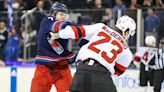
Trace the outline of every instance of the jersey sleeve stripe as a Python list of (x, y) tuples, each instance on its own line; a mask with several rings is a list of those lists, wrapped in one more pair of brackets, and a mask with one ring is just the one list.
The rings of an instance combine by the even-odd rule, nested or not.
[(116, 62), (115, 67), (122, 71), (125, 71), (127, 67), (125, 67), (117, 63)]
[(61, 23), (58, 28), (59, 30), (58, 31), (62, 30), (63, 28), (62, 27), (65, 23), (66, 22), (61, 22)]
[(83, 26), (79, 26), (79, 28), (80, 28), (82, 33), (82, 37), (85, 37), (86, 33), (84, 32), (86, 32)]
[(58, 32), (60, 28), (59, 28), (62, 23), (63, 22), (55, 22), (52, 27), (53, 28), (52, 31), (57, 32)]
[(75, 40), (78, 40), (79, 38), (79, 34), (77, 28), (75, 26), (71, 26), (71, 27), (73, 30), (75, 34)]
[(116, 71), (115, 71), (114, 74), (118, 76), (122, 75), (118, 72)]
[(81, 26), (71, 26), (71, 27), (73, 30), (75, 34), (75, 40), (79, 40), (78, 39), (85, 36), (85, 29)]
[(81, 27), (76, 26), (78, 33), (80, 39), (82, 36), (82, 32), (80, 28)]
[(54, 22), (51, 28), (51, 31), (54, 32), (55, 32), (54, 28), (57, 22)]
[(114, 65), (115, 73), (119, 73), (117, 74), (120, 75), (125, 71), (123, 71), (117, 67), (115, 66)]

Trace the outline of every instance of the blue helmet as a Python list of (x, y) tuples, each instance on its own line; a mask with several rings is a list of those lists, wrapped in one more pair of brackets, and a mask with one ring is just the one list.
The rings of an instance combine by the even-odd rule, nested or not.
[(51, 13), (54, 12), (59, 12), (60, 11), (61, 12), (68, 13), (68, 9), (66, 5), (65, 4), (56, 2), (56, 3), (53, 4), (51, 8)]

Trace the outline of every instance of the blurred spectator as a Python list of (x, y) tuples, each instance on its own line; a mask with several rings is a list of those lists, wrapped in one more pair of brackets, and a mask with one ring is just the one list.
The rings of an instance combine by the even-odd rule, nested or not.
[(1, 21), (0, 24), (0, 61), (4, 61), (4, 48), (7, 41), (8, 35), (7, 28), (5, 22)]
[(109, 24), (112, 17), (112, 10), (110, 8), (106, 8), (105, 11), (105, 13), (102, 17), (102, 22), (109, 26), (111, 24)]
[(131, 5), (130, 3), (129, 10), (131, 10), (127, 12), (129, 16), (131, 16), (136, 22), (137, 18), (137, 9), (141, 7), (139, 6), (141, 5), (137, 4), (137, 0), (131, 0)]
[(158, 32), (158, 37), (157, 35), (158, 42), (159, 44), (160, 39), (164, 37), (164, 25), (163, 27), (164, 21), (164, 16), (163, 18), (164, 14), (164, 8), (162, 9), (163, 8), (159, 9), (159, 11), (157, 13), (158, 17), (159, 15), (160, 20), (160, 24), (161, 24), (159, 29)]
[(155, 8), (155, 2), (152, 1), (154, 0), (144, 0), (141, 6), (143, 14), (144, 19), (147, 15), (147, 13), (146, 13), (148, 8)]
[(24, 5), (23, 9), (25, 10), (29, 10), (35, 7), (37, 0), (23, 0), (23, 7)]
[(142, 5), (143, 8), (151, 7), (155, 6), (153, 4), (153, 1), (151, 0), (144, 0), (143, 4)]
[(36, 10), (35, 11), (32, 15), (31, 17), (32, 19), (31, 25), (34, 30), (38, 31), (40, 26), (41, 21), (46, 15), (46, 13), (44, 9), (44, 1), (43, 0), (39, 0), (37, 3), (35, 8), (32, 8)]
[(18, 10), (22, 8), (22, 2), (24, 1), (20, 0), (13, 0), (13, 5), (12, 3), (13, 9)]
[(156, 38), (157, 34), (158, 29), (159, 31), (160, 24), (160, 20), (158, 16), (154, 13), (153, 9), (149, 8), (147, 11), (147, 15), (145, 19), (145, 29), (146, 35), (149, 35), (150, 34), (155, 36)]
[(0, 0), (0, 21), (4, 21), (7, 22), (8, 15), (7, 12), (7, 1), (9, 0)]
[(160, 8), (164, 5), (162, 0), (156, 0), (156, 7)]
[(23, 7), (22, 1), (23, 2), (22, 0), (13, 0), (13, 5), (12, 3), (13, 9), (13, 23), (17, 29), (20, 29), (21, 23), (21, 19), (20, 18), (22, 14), (21, 12), (23, 11), (21, 11)]
[(0, 11), (3, 11), (7, 9), (7, 0), (0, 0)]
[(116, 2), (115, 0), (116, 4), (113, 9), (113, 13), (112, 18), (113, 16), (114, 20), (117, 20), (118, 16), (118, 10), (121, 10), (121, 15), (125, 15), (126, 13), (126, 6), (124, 5), (122, 0), (116, 0)]
[(137, 4), (137, 0), (131, 0), (131, 3), (129, 7), (130, 10), (137, 10), (140, 6), (141, 5)]
[(95, 5), (91, 8), (95, 10), (93, 10), (92, 18), (92, 22), (96, 23), (101, 21), (102, 17), (104, 13), (103, 7), (102, 4), (102, 0), (95, 0), (94, 4)]
[(10, 64), (12, 62), (17, 62), (17, 60), (19, 56), (19, 39), (20, 41), (19, 35), (18, 35), (16, 30), (15, 29), (14, 27), (10, 33), (9, 31), (9, 37), (5, 47), (5, 60), (6, 64)]

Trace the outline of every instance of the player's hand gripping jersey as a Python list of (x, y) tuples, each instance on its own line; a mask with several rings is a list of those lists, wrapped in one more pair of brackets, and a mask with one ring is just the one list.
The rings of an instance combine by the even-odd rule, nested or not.
[(148, 66), (151, 65), (155, 63), (154, 61), (155, 57), (155, 53), (157, 50), (157, 48), (145, 47), (139, 47), (139, 48), (135, 54), (134, 57), (134, 62), (136, 65), (140, 63), (138, 62), (142, 62), (144, 65)]
[(82, 37), (85, 39), (89, 40), (89, 42), (81, 48), (77, 56), (76, 61), (81, 60), (83, 61), (84, 60), (88, 58), (92, 58), (97, 60), (101, 64), (108, 69), (111, 73), (119, 76), (121, 74), (125, 71), (131, 62), (132, 60), (132, 54), (126, 42), (122, 36), (117, 32), (105, 25), (101, 23), (98, 23), (93, 25), (79, 26), (68, 26), (64, 29), (59, 31), (59, 37), (64, 39), (68, 39), (69, 38), (78, 40), (78, 39)]

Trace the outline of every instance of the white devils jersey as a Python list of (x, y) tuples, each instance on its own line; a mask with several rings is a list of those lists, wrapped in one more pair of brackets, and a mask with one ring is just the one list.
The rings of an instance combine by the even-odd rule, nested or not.
[[(101, 23), (96, 23), (98, 24), (84, 26), (80, 26), (79, 29), (84, 30), (81, 32), (81, 37), (83, 37), (85, 39), (89, 40), (89, 42), (81, 48), (77, 56), (76, 61), (78, 60), (82, 60), (82, 61), (88, 58), (92, 58), (97, 60), (101, 64), (105, 67), (113, 74), (119, 75), (116, 70), (115, 67), (120, 70), (123, 71), (125, 71), (127, 67), (128, 67), (132, 60), (132, 54), (126, 42), (122, 36), (117, 32), (105, 25)], [(78, 31), (77, 33), (74, 28), (72, 28), (69, 26), (68, 26), (63, 30), (59, 31), (59, 37), (65, 39), (71, 38), (74, 39), (78, 39), (79, 36), (80, 38), (80, 35), (76, 35), (80, 32)]]
[[(157, 48), (145, 47), (139, 47), (139, 48), (135, 54), (134, 59), (135, 57), (135, 61), (136, 62), (142, 62), (143, 64), (148, 66), (151, 60), (155, 57), (155, 53), (157, 50)], [(150, 63), (153, 63), (156, 61), (154, 59), (153, 62)], [(140, 59), (136, 59), (136, 58), (138, 58)]]

